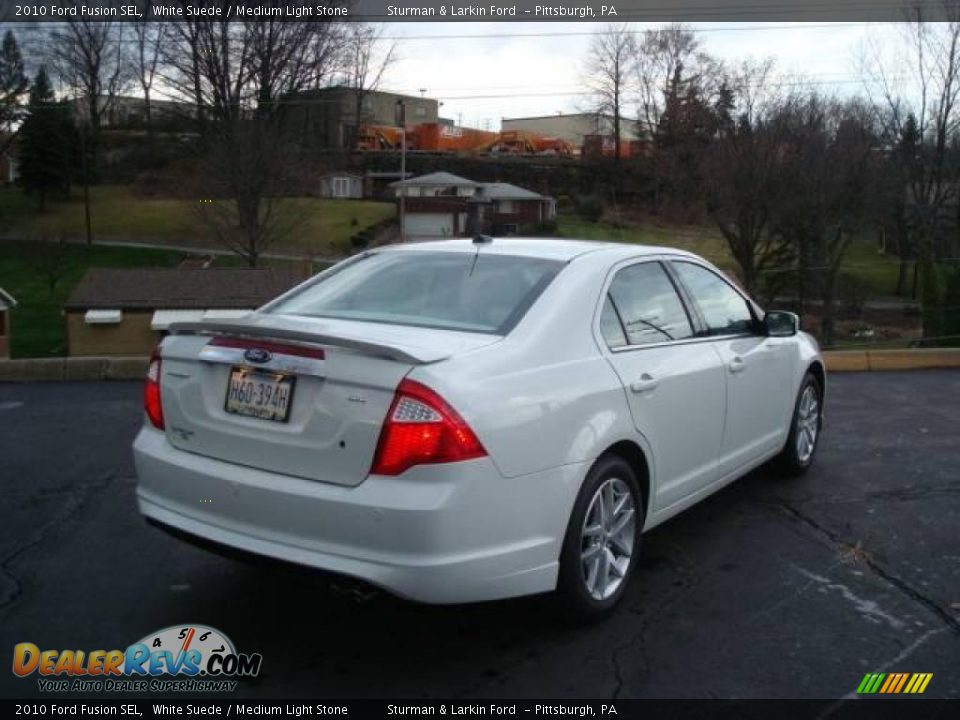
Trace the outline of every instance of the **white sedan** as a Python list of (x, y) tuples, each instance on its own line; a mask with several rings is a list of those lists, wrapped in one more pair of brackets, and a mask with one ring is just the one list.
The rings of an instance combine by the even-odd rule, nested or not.
[(764, 312), (717, 269), (696, 255), (668, 248), (576, 241), (479, 238), (392, 246), (364, 253), (323, 272), (241, 320), (176, 324), (152, 356), (144, 392), (146, 421), (134, 444), (139, 509), (149, 521), (187, 539), (356, 577), (407, 598), (434, 603), (460, 603), (555, 591), (576, 614), (597, 616), (619, 602), (635, 569), (642, 534), (771, 458), (787, 472), (803, 472), (813, 461), (821, 426), (826, 372), (816, 344), (790, 312)]

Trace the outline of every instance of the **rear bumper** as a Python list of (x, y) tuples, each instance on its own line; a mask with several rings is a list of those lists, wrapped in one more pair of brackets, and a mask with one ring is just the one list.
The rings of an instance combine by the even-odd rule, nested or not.
[(172, 447), (161, 432), (145, 426), (133, 445), (138, 478), (137, 495), (140, 512), (157, 523), (220, 546), (355, 577), (407, 598), (430, 603), (474, 602), (549, 591), (555, 588), (558, 558), (570, 511), (586, 468), (581, 463), (516, 478), (502, 478), (488, 458), (444, 465), (416, 467), (397, 478), (371, 476), (356, 487), (338, 486), (266, 472), (188, 453)]

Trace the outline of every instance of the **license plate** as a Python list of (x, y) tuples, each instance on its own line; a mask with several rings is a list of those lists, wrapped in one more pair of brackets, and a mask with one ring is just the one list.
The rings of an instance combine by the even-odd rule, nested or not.
[(295, 376), (289, 374), (270, 372), (244, 367), (233, 367), (230, 372), (225, 403), (225, 412), (277, 422), (288, 422), (295, 381)]

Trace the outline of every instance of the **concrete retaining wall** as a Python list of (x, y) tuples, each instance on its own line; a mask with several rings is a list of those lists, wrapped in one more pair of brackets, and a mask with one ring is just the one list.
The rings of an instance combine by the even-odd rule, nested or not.
[(960, 349), (916, 348), (911, 349), (828, 351), (823, 353), (828, 372), (902, 370), (940, 368), (960, 368)]
[(0, 360), (0, 381), (88, 380), (118, 380), (141, 379), (145, 376), (148, 357), (80, 357)]

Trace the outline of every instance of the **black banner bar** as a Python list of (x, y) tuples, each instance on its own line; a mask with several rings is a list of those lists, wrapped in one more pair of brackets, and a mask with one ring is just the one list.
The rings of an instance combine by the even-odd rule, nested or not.
[(0, 0), (0, 22), (19, 23), (46, 23), (76, 20), (108, 20), (113, 22), (207, 20), (255, 21), (261, 19), (299, 21), (306, 20), (412, 22), (581, 22), (621, 23), (644, 21), (727, 22), (773, 21), (903, 21), (908, 6), (913, 10), (920, 8), (928, 19), (943, 19), (946, 5), (940, 0), (820, 0), (600, 0), (423, 0)]
[(911, 720), (957, 717), (960, 712), (960, 700), (885, 699), (821, 700), (506, 700), (259, 700), (211, 699), (207, 698), (147, 700), (57, 698), (38, 700), (1, 700), (0, 705), (5, 717), (71, 718), (120, 717), (132, 719), (167, 717), (224, 718), (348, 718), (398, 720), (413, 718), (440, 718), (455, 720), (480, 717), (513, 720), (519, 718), (563, 720), (588, 718), (653, 720), (659, 718), (703, 720), (744, 718), (750, 720), (797, 720), (809, 718), (828, 720)]

